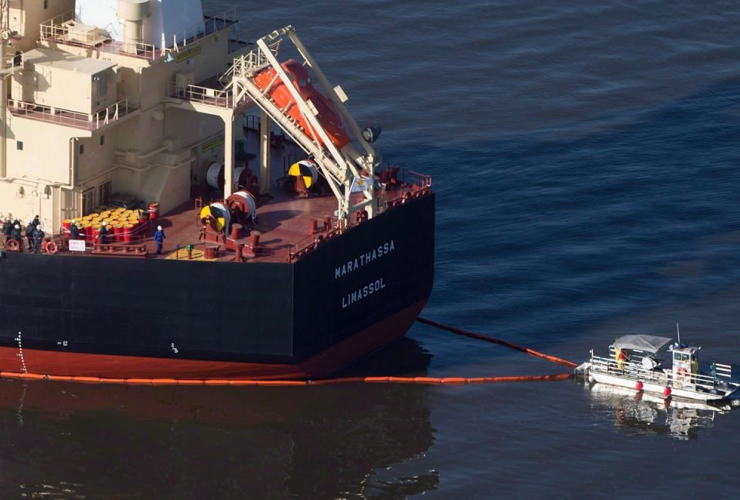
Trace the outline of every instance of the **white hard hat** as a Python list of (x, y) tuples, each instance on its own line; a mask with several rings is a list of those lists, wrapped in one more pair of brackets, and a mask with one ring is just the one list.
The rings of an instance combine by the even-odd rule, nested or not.
[(162, 226), (158, 226), (157, 229), (158, 231), (162, 231)]
[(38, 226), (37, 224), (37, 229), (40, 230), (42, 229), (42, 225), (40, 223)]
[(76, 224), (76, 219), (74, 219), (70, 222), (73, 224)]
[(106, 226), (107, 225), (107, 221), (103, 221), (102, 224), (104, 226)]
[(13, 227), (16, 229), (20, 229), (20, 225), (18, 224), (17, 224)]

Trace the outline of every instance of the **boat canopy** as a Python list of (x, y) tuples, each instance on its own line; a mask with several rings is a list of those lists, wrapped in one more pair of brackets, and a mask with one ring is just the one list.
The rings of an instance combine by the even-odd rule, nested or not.
[(638, 350), (655, 353), (672, 340), (670, 338), (646, 335), (628, 335), (617, 338), (613, 344), (614, 348)]

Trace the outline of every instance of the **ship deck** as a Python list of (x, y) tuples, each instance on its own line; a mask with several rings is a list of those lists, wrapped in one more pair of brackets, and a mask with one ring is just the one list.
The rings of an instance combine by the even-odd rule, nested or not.
[[(321, 241), (337, 235), (335, 211), (337, 207), (337, 200), (332, 194), (307, 197), (285, 190), (285, 166), (304, 157), (304, 153), (292, 142), (286, 141), (279, 147), (272, 147), (270, 194), (259, 196), (256, 220), (243, 227), (238, 236), (230, 234), (224, 238), (204, 229), (200, 219), (201, 207), (223, 199), (219, 191), (199, 188), (187, 202), (153, 220), (147, 221), (130, 242), (116, 241), (111, 235), (107, 244), (86, 242), (86, 252), (68, 252), (64, 234), (55, 235), (63, 254), (83, 258), (138, 258), (182, 260), (261, 262), (285, 263), (293, 261), (317, 246)], [(420, 174), (402, 172), (398, 179), (403, 183), (386, 191), (385, 198), (390, 208), (403, 202), (404, 193), (415, 193), (429, 188), (432, 180)], [(157, 226), (162, 226), (165, 236), (162, 254), (156, 254), (156, 244), (153, 238)], [(254, 131), (249, 131), (244, 135), (248, 145), (257, 143)], [(257, 176), (259, 167), (252, 159), (247, 164)], [(259, 235), (259, 243), (255, 246), (252, 234)], [(360, 202), (361, 194), (355, 194)]]

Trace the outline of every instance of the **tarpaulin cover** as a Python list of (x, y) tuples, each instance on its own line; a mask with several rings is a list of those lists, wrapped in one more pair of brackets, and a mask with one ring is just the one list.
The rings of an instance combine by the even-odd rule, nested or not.
[(617, 339), (613, 344), (614, 347), (622, 349), (631, 349), (655, 353), (672, 340), (670, 338), (646, 335), (627, 335)]

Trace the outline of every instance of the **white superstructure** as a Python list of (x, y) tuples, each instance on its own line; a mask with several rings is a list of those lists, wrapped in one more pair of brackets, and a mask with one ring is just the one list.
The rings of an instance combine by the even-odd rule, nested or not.
[[(3, 84), (0, 94), (1, 141), (0, 152), (0, 213), (24, 220), (39, 214), (44, 227), (59, 229), (63, 220), (78, 217), (107, 202), (113, 192), (128, 193), (147, 203), (157, 202), (164, 213), (190, 200), (192, 185), (205, 182), (207, 168), (215, 161), (225, 164), (224, 198), (235, 190), (234, 161), (235, 129), (241, 131), (240, 115), (256, 103), (262, 110), (260, 178), (263, 193), (269, 189), (270, 169), (269, 147), (271, 123), (281, 126), (316, 161), (337, 198), (339, 219), (346, 220), (356, 211), (365, 211), (370, 218), (381, 208), (375, 201), (373, 182), (361, 191), (365, 201), (357, 202), (357, 182), (372, 177), (379, 158), (345, 108), (347, 98), (340, 87), (331, 87), (291, 26), (260, 39), (256, 45), (231, 39), (235, 15), (203, 16), (200, 0), (76, 0), (0, 0), (4, 33)], [(329, 141), (307, 140), (304, 132), (261, 96), (252, 83), (254, 72), (270, 66), (280, 69), (276, 55), (283, 39), (290, 39), (349, 128), (358, 150), (349, 144), (338, 151)], [(310, 101), (296, 102), (316, 136), (326, 137), (312, 113), (314, 108)]]

